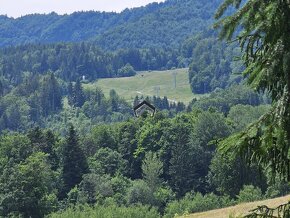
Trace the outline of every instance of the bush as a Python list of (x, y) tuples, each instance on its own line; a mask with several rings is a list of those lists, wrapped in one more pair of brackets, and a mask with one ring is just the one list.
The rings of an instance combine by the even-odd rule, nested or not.
[(276, 181), (276, 183), (268, 187), (265, 196), (267, 198), (273, 198), (282, 196), (286, 195), (290, 193), (290, 184), (286, 182), (278, 181)]
[(126, 65), (119, 69), (118, 68), (117, 75), (120, 77), (128, 77), (136, 75), (136, 72), (132, 66), (128, 63)]
[(234, 204), (234, 201), (230, 200), (231, 199), (227, 196), (218, 196), (212, 193), (204, 195), (200, 194), (201, 193), (197, 193), (193, 195), (192, 194), (188, 194), (182, 199), (178, 201), (174, 201), (168, 204), (165, 210), (165, 217), (173, 217), (177, 215), (181, 215), (185, 214), (198, 212), (210, 210), (218, 208), (226, 207)]
[(242, 190), (240, 190), (238, 197), (237, 195), (238, 202), (251, 202), (263, 199), (263, 197), (261, 189), (253, 186), (254, 185), (245, 185)]
[(150, 208), (147, 206), (140, 206), (140, 205), (132, 207), (119, 207), (114, 204), (113, 205), (105, 206), (96, 205), (95, 207), (90, 207), (86, 205), (77, 205), (79, 206), (69, 208), (64, 211), (51, 214), (47, 217), (52, 218), (86, 218), (90, 217), (105, 218), (111, 217), (118, 218), (156, 218), (160, 217), (160, 215), (155, 208)]
[(168, 187), (161, 187), (152, 194), (154, 194), (155, 202), (155, 206), (157, 206), (158, 207), (160, 212), (163, 213), (164, 210), (167, 204), (172, 201), (176, 198), (174, 192)]
[(154, 198), (153, 194), (151, 190), (145, 181), (141, 180), (137, 180), (132, 182), (132, 186), (129, 188), (127, 198), (127, 202), (130, 204), (142, 204), (153, 205), (154, 203)]

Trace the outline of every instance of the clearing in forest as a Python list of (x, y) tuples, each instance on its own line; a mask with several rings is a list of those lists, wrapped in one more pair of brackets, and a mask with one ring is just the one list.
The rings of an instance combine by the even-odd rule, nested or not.
[(92, 89), (97, 86), (102, 89), (105, 95), (108, 96), (111, 89), (113, 89), (122, 97), (129, 102), (132, 102), (136, 95), (141, 96), (153, 96), (153, 95), (162, 97), (166, 96), (171, 101), (181, 101), (187, 104), (195, 97), (198, 98), (198, 95), (194, 95), (191, 91), (189, 82), (188, 77), (188, 68), (181, 68), (183, 69), (178, 69), (162, 71), (144, 71), (138, 72), (135, 76), (131, 77), (113, 78), (100, 79), (94, 83), (84, 84), (85, 89), (86, 88)]

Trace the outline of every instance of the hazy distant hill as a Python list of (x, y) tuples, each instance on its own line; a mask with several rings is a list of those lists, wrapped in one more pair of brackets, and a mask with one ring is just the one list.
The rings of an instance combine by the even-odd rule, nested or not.
[(212, 23), (212, 16), (221, 0), (206, 1), (202, 0), (168, 0), (163, 3), (153, 3), (146, 6), (133, 9), (127, 9), (120, 13), (92, 12), (78, 12), (68, 15), (58, 15), (54, 12), (47, 15), (41, 15), (37, 14), (24, 16), (16, 19), (4, 16), (0, 16), (0, 46), (5, 46), (32, 43), (72, 42), (86, 41), (88, 40), (96, 42), (99, 46), (106, 49), (110, 49), (134, 47), (142, 48), (155, 47), (175, 47), (189, 36), (201, 31)]

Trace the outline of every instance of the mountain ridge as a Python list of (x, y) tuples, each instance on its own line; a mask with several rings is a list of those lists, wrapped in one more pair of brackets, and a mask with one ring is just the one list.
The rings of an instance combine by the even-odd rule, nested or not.
[(135, 48), (162, 47), (166, 46), (175, 47), (189, 36), (194, 34), (209, 26), (213, 22), (212, 15), (221, 0), (217, 0), (205, 3), (200, 0), (169, 0), (159, 3), (152, 3), (141, 7), (130, 9), (125, 9), (121, 13), (111, 12), (98, 12), (94, 11), (80, 12), (75, 12), (71, 14), (59, 15), (53, 12), (49, 14), (34, 14), (16, 18), (12, 18), (2, 15), (0, 17), (0, 47), (34, 43), (78, 42), (85, 41), (92, 41), (104, 49), (108, 49), (112, 50), (131, 47)]

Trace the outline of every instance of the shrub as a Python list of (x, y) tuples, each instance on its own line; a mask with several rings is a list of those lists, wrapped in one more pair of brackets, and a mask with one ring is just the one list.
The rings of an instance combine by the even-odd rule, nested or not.
[(286, 195), (290, 193), (290, 185), (289, 183), (280, 181), (275, 181), (277, 182), (267, 188), (267, 190), (265, 194), (266, 198), (273, 198)]
[(94, 207), (90, 207), (87, 205), (79, 205), (75, 207), (71, 207), (67, 209), (64, 211), (51, 214), (47, 217), (52, 218), (86, 218), (91, 217), (106, 218), (110, 217), (119, 218), (156, 218), (161, 217), (155, 208), (149, 208), (149, 206), (142, 206), (138, 205), (133, 207), (123, 207), (125, 206), (120, 207), (113, 204), (114, 205), (105, 206), (97, 205)]
[(240, 190), (238, 197), (237, 195), (238, 202), (250, 202), (263, 199), (263, 197), (261, 189), (253, 186), (254, 185), (245, 185), (242, 190)]
[(234, 201), (230, 200), (231, 199), (227, 196), (218, 196), (212, 193), (204, 195), (200, 194), (201, 193), (199, 193), (193, 194), (188, 194), (182, 199), (178, 201), (174, 201), (168, 204), (165, 210), (165, 217), (173, 217), (177, 215), (181, 215), (183, 214), (199, 212), (229, 206), (234, 204)]
[(132, 182), (132, 186), (129, 188), (127, 198), (127, 202), (130, 204), (144, 204), (153, 205), (154, 203), (154, 198), (153, 194), (151, 190), (145, 181), (141, 180), (137, 180)]

